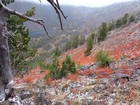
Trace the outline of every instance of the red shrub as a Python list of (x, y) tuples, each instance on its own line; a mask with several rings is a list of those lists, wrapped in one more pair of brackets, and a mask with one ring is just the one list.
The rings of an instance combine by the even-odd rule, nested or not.
[(75, 74), (69, 74), (65, 77), (68, 79), (73, 81), (77, 81), (78, 79), (78, 74), (77, 73)]
[(27, 83), (29, 83), (33, 81), (34, 79), (34, 77), (30, 75), (26, 75), (26, 77), (25, 75), (23, 81)]
[(53, 79), (50, 77), (46, 80), (46, 84), (50, 85), (52, 83)]

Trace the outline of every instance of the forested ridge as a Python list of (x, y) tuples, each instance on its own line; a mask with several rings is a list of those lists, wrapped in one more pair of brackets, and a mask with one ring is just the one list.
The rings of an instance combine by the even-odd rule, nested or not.
[[(140, 10), (139, 1), (135, 1), (115, 4), (106, 7), (98, 8), (79, 7), (59, 5), (58, 0), (47, 0), (53, 7), (46, 5), (30, 3), (31, 2), (22, 2), (6, 1), (0, 2), (0, 77), (0, 105), (67, 105), (93, 105), (95, 104), (100, 105), (104, 104), (111, 105), (118, 104), (135, 105), (139, 105), (140, 93)], [(16, 10), (8, 9), (10, 8), (15, 8)], [(18, 10), (23, 13), (15, 12)], [(44, 20), (40, 20), (41, 17)], [(8, 5), (9, 8), (5, 7)], [(47, 13), (44, 12), (46, 9)], [(34, 23), (30, 23), (29, 21)], [(37, 23), (37, 25), (33, 24)]]
[[(96, 29), (102, 22), (108, 22), (114, 20), (116, 20), (121, 16), (126, 13), (136, 13), (140, 8), (140, 2), (138, 1), (133, 1), (129, 2), (121, 3), (111, 5), (106, 7), (96, 8), (82, 7), (78, 7), (66, 5), (61, 5), (61, 7), (66, 16), (68, 16), (67, 20), (63, 20), (64, 29), (65, 30), (61, 31), (59, 25), (59, 21), (57, 20), (57, 16), (54, 11), (52, 7), (49, 5), (46, 6), (42, 4), (39, 4), (27, 2), (16, 2), (12, 4), (10, 4), (10, 7), (20, 11), (22, 12), (32, 8), (32, 7), (36, 7), (35, 16), (36, 17), (38, 17), (46, 21), (46, 25), (48, 29), (49, 34), (58, 36), (56, 35), (68, 34), (72, 35), (77, 33), (78, 34), (83, 34), (85, 35)], [(42, 28), (37, 25), (30, 22), (30, 23), (27, 24), (27, 27), (30, 29), (31, 35), (44, 36), (45, 34), (45, 33)], [(49, 13), (45, 14), (42, 12), (45, 10), (50, 11)], [(25, 7), (26, 4), (26, 9)], [(130, 8), (132, 9), (129, 9)]]

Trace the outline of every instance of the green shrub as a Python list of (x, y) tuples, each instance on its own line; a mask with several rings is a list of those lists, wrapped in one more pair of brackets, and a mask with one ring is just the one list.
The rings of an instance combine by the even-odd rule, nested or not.
[(61, 70), (61, 76), (65, 76), (70, 73), (72, 73), (72, 74), (76, 72), (76, 70), (75, 63), (71, 60), (70, 56), (66, 56), (66, 58), (63, 62)]
[(89, 56), (91, 53), (91, 51), (93, 47), (94, 38), (95, 34), (93, 33), (92, 32), (88, 38), (87, 37), (86, 44), (86, 51), (84, 52), (85, 56)]
[(57, 46), (53, 52), (56, 56), (60, 56), (61, 55), (61, 51), (59, 47), (58, 48)]
[(49, 71), (50, 72), (46, 75), (45, 79), (46, 77), (46, 79), (50, 77), (54, 80), (55, 79), (60, 79), (61, 78), (61, 74), (59, 65), (59, 61), (56, 55), (53, 55), (52, 60), (52, 64), (48, 67)]
[[(23, 19), (17, 16), (13, 15), (7, 15), (7, 25), (8, 29), (12, 35), (10, 35), (8, 39), (9, 46), (10, 50), (9, 48), (10, 55), (11, 65), (13, 72), (14, 73), (18, 72), (21, 73), (21, 72), (31, 68), (31, 66), (29, 62), (30, 62), (32, 58), (36, 55), (36, 51), (37, 51), (36, 49), (32, 49), (29, 45), (30, 40), (30, 36), (29, 31), (25, 25), (24, 27), (24, 22), (26, 22), (26, 19)], [(35, 9), (33, 6), (33, 8), (27, 11), (26, 11), (25, 15), (31, 17), (32, 15), (33, 17), (35, 13)]]
[(109, 65), (113, 60), (113, 58), (111, 57), (109, 57), (109, 53), (105, 52), (101, 50), (99, 52), (98, 50), (98, 54), (97, 52), (95, 59), (97, 63), (98, 62), (101, 67), (105, 67), (109, 66)]
[(87, 50), (84, 52), (85, 56), (89, 56), (91, 53), (91, 51), (89, 50)]
[(99, 32), (98, 30), (99, 35), (98, 38), (98, 42), (104, 41), (107, 36), (108, 30), (107, 22), (106, 24), (104, 21), (104, 24), (103, 22), (99, 28)]
[(59, 79), (66, 76), (70, 73), (72, 73), (72, 74), (76, 72), (76, 70), (75, 63), (71, 60), (70, 56), (66, 56), (66, 58), (63, 62), (62, 64), (62, 68), (60, 68), (59, 63), (59, 61), (56, 55), (55, 54), (52, 58), (52, 63), (53, 64), (49, 65), (48, 70), (49, 68), (49, 72), (45, 77), (45, 79), (48, 79), (50, 77), (54, 80), (55, 79)]
[(133, 15), (132, 14), (129, 18), (129, 22), (134, 22), (135, 20), (135, 16)]

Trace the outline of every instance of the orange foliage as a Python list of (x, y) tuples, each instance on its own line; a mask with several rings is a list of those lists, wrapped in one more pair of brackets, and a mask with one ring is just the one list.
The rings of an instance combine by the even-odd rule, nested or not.
[(40, 80), (43, 79), (48, 72), (47, 70), (41, 71), (40, 67), (36, 67), (38, 68), (31, 70), (28, 74), (24, 75), (23, 79), (16, 79), (18, 78), (15, 79), (17, 83), (24, 82), (30, 83), (31, 82), (36, 79), (36, 80)]
[[(127, 43), (123, 43), (121, 42), (117, 44), (111, 44), (109, 48), (108, 47), (108, 50), (106, 46), (104, 46), (102, 48), (101, 48), (98, 46), (94, 52), (93, 50), (90, 56), (86, 56), (84, 55), (85, 47), (85, 46), (80, 47), (76, 49), (69, 50), (69, 51), (62, 55), (62, 59), (60, 59), (61, 63), (63, 60), (64, 56), (69, 55), (70, 55), (73, 61), (78, 65), (88, 65), (92, 63), (94, 61), (96, 53), (99, 50), (104, 50), (104, 48), (105, 47), (105, 52), (106, 51), (109, 51), (111, 55), (116, 61), (120, 60), (120, 59), (122, 55), (126, 55), (126, 57), (131, 59), (134, 58), (138, 57), (140, 54), (140, 41), (136, 39), (134, 40), (133, 38), (131, 41), (130, 39)], [(125, 39), (123, 40), (128, 39), (126, 38), (134, 32), (132, 32), (134, 29), (135, 31), (135, 28), (131, 30), (129, 31), (131, 32), (121, 33), (124, 34), (123, 36), (119, 35), (114, 35), (114, 37), (112, 37), (112, 40), (117, 40), (117, 39), (114, 38), (118, 38), (119, 41), (121, 39)]]
[[(93, 50), (91, 52), (90, 56), (85, 56), (84, 53), (86, 46), (84, 45), (75, 49), (72, 49), (63, 54), (59, 57), (60, 61), (60, 68), (62, 65), (62, 63), (65, 58), (66, 55), (70, 55), (72, 59), (75, 63), (77, 65), (89, 65), (93, 63), (96, 55), (97, 51), (101, 50), (108, 51), (110, 54), (115, 60), (115, 61), (119, 61), (123, 54), (124, 55), (125, 55), (127, 59), (135, 59), (139, 57), (140, 57), (140, 44), (139, 33), (136, 31), (140, 28), (140, 24), (136, 24), (136, 25), (126, 27), (119, 31), (115, 31), (114, 29), (114, 32), (111, 36), (109, 40), (108, 39), (99, 45), (95, 45)], [(78, 74), (86, 75), (87, 76), (91, 74), (96, 74), (97, 78), (105, 78), (114, 72), (109, 68), (97, 68), (97, 70), (92, 70), (78, 71), (78, 73), (74, 74), (69, 74), (66, 78), (74, 81), (78, 79)], [(23, 81), (28, 83), (36, 79), (40, 80), (40, 79), (44, 78), (44, 77), (48, 72), (47, 70), (41, 72), (40, 69), (41, 71), (40, 67), (36, 67), (38, 68), (33, 69), (30, 73), (24, 76)], [(140, 66), (140, 63), (137, 63), (137, 66), (129, 67), (125, 64), (124, 65), (120, 65), (118, 72), (122, 72), (126, 74), (130, 74), (130, 68), (138, 68), (136, 67)], [(45, 82), (50, 83), (52, 82), (52, 79), (50, 78)], [(19, 79), (16, 79), (17, 83), (21, 82), (19, 80)]]
[(82, 75), (89, 76), (89, 75), (94, 73), (93, 70), (88, 70), (90, 69), (82, 71), (79, 70), (78, 74)]
[(108, 67), (104, 68), (99, 67), (95, 70), (88, 70), (80, 71), (79, 69), (78, 73), (79, 75), (83, 75), (88, 76), (94, 74), (96, 74), (96, 79), (105, 78), (106, 78), (114, 72)]
[[(132, 67), (128, 67), (128, 65), (124, 63), (125, 64), (121, 64), (118, 69), (117, 72), (120, 73), (131, 75), (131, 71), (130, 70)], [(134, 68), (135, 67), (133, 67), (133, 68)]]
[(34, 79), (34, 77), (30, 75), (27, 75), (26, 77), (25, 75), (23, 81), (27, 83), (29, 83), (33, 81)]
[(53, 79), (50, 77), (46, 80), (46, 84), (50, 85), (52, 83)]
[(104, 68), (103, 68), (95, 70), (94, 72), (96, 75), (96, 79), (105, 78), (106, 78), (112, 74), (114, 72), (108, 67)]
[(78, 74), (77, 73), (75, 74), (69, 74), (65, 77), (68, 79), (73, 81), (77, 81), (78, 79)]
[(36, 68), (31, 70), (30, 73), (30, 74), (34, 75), (38, 73), (36, 72), (38, 72), (42, 69), (39, 67)]
[(126, 97), (126, 100), (132, 100), (138, 96), (137, 93), (132, 90), (131, 89)]
[(131, 40), (129, 43), (116, 46), (111, 50), (110, 51), (112, 55), (115, 59), (115, 60), (119, 60), (122, 55), (124, 54), (129, 58), (135, 57), (134, 58), (139, 56), (140, 52), (139, 47), (140, 49), (140, 42), (136, 40)]
[(85, 65), (91, 64), (94, 60), (93, 54), (92, 54), (89, 56), (85, 56), (84, 52), (85, 50), (85, 46), (81, 46), (83, 47), (80, 47), (76, 49), (72, 49), (67, 52), (64, 54), (63, 54), (61, 59), (60, 60), (61, 63), (59, 64), (62, 65), (62, 61), (63, 61), (65, 56), (68, 55), (70, 55), (72, 59), (76, 64), (77, 65), (83, 65), (87, 64)]

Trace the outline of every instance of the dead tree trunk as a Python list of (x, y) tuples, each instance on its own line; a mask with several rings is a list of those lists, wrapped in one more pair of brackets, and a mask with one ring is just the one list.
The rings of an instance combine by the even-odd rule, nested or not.
[(5, 11), (1, 5), (0, 6), (0, 73), (1, 79), (0, 92), (1, 90), (0, 94), (1, 92), (0, 97), (0, 101), (5, 100), (5, 97), (2, 96), (8, 95), (4, 92), (2, 92), (2, 91), (6, 90), (2, 88), (9, 88), (11, 87), (7, 87), (5, 86), (13, 81), (13, 79), (12, 72), (10, 66), (10, 60), (9, 51), (8, 40), (8, 36), (5, 34), (9, 33), (7, 31), (6, 24), (6, 20), (5, 15), (6, 15)]
[[(36, 23), (42, 26), (47, 34), (48, 34), (43, 20), (31, 18), (32, 17), (25, 16), (25, 15), (20, 13), (5, 6), (2, 2), (2, 0), (0, 0), (0, 102), (3, 101), (9, 97), (12, 93), (13, 89), (12, 88), (13, 83), (14, 85), (13, 77), (10, 64), (9, 45), (8, 47), (8, 33), (6, 25), (6, 13), (10, 13), (8, 14), (19, 16), (19, 17)], [(58, 0), (56, 0), (56, 2), (53, 0), (47, 0), (53, 7), (56, 11), (56, 12), (58, 15), (61, 26), (61, 29), (63, 29), (62, 25), (61, 16), (62, 15), (66, 20), (66, 15), (65, 17), (59, 5)], [(5, 0), (8, 2), (11, 2), (9, 1)], [(51, 38), (49, 35), (48, 36)]]
[(5, 17), (5, 13), (3, 9), (1, 7), (0, 12), (0, 70), (2, 74), (1, 74), (3, 78), (3, 82), (6, 84), (12, 80), (13, 80), (13, 78), (10, 66), (10, 61), (9, 57), (10, 59), (9, 53), (8, 38), (9, 37), (5, 34), (9, 33), (7, 31)]

